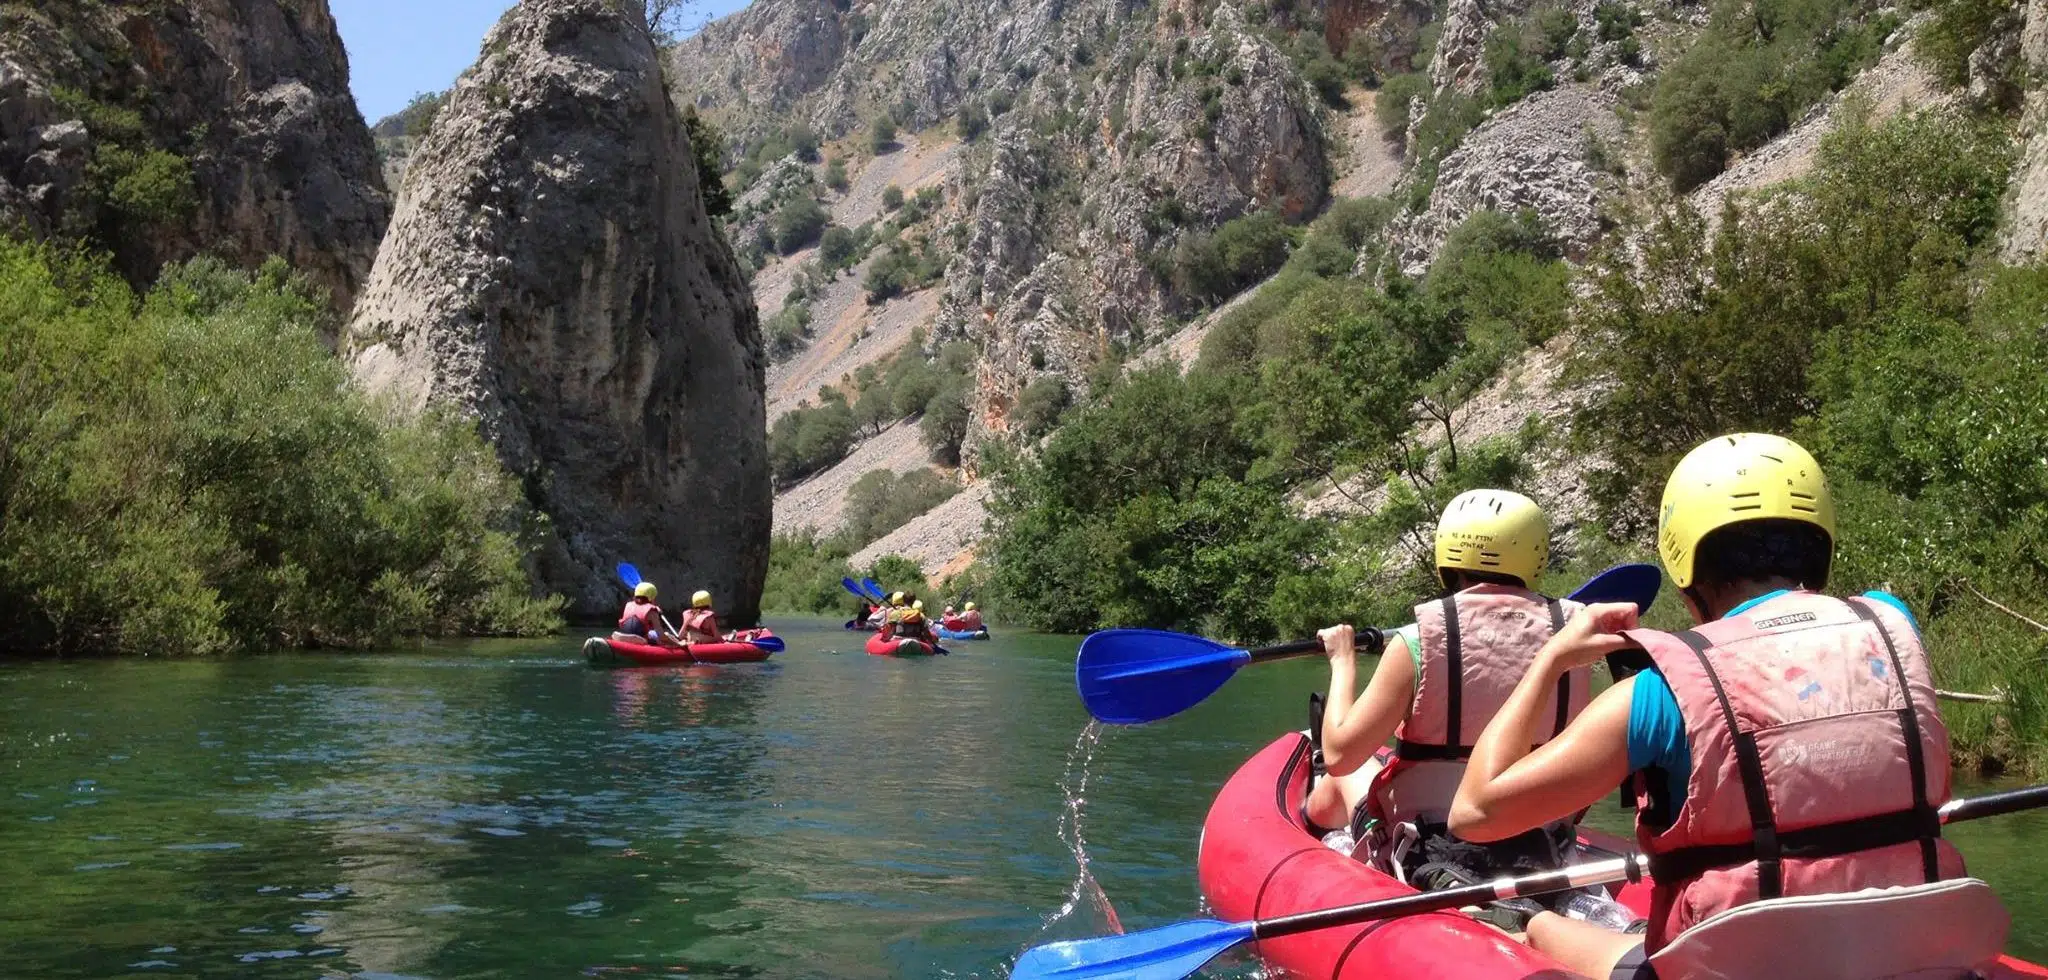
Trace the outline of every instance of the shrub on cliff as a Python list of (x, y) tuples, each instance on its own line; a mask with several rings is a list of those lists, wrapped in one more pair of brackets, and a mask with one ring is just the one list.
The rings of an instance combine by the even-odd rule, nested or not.
[(808, 193), (799, 193), (771, 214), (768, 224), (773, 243), (778, 252), (785, 255), (791, 254), (817, 241), (830, 219), (829, 214), (817, 200)]
[(1896, 25), (1896, 17), (1862, 0), (1802, 0), (1758, 6), (1740, 0), (1723, 0), (1714, 7), (1709, 28), (1661, 73), (1650, 110), (1652, 154), (1658, 168), (1679, 192), (1688, 190), (1722, 171), (1730, 154), (1756, 148), (1785, 131), (1809, 107), (1845, 85), (1880, 54), (1882, 41)]
[(315, 335), (326, 308), (276, 261), (252, 277), (207, 259), (169, 268), (150, 295), (138, 298), (99, 262), (0, 240), (0, 427), (0, 635), (21, 648), (122, 653), (203, 653), (285, 646), (361, 646), (408, 635), (545, 632), (558, 626), (559, 599), (534, 599), (523, 565), (521, 494), (468, 423), (443, 417), (392, 423), (350, 388), (345, 372)]
[(1176, 290), (1182, 295), (1207, 304), (1227, 299), (1278, 270), (1286, 260), (1291, 242), (1287, 230), (1275, 213), (1262, 211), (1226, 222), (1210, 233), (1192, 232), (1183, 235), (1173, 254), (1173, 273)]
[(845, 523), (838, 537), (848, 549), (857, 549), (879, 539), (956, 495), (961, 488), (951, 480), (926, 468), (899, 475), (885, 468), (865, 474), (848, 489), (845, 506)]

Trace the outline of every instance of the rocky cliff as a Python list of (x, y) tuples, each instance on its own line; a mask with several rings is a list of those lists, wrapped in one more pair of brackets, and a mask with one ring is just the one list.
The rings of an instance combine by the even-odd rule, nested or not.
[(486, 37), (482, 58), (452, 89), (430, 133), (410, 156), (392, 228), (346, 334), (343, 348), (360, 382), (411, 412), (442, 405), (474, 415), (554, 532), (540, 562), (543, 582), (570, 598), (575, 616), (611, 616), (621, 594), (613, 563), (631, 560), (673, 596), (708, 587), (732, 620), (755, 617), (765, 573), (771, 501), (765, 452), (764, 353), (746, 277), (705, 210), (690, 145), (679, 113), (664, 89), (658, 55), (638, 7), (605, 0), (524, 0)]
[(326, 0), (175, 0), (141, 5), (55, 0), (0, 4), (0, 220), (39, 236), (87, 240), (111, 251), (120, 270), (137, 285), (152, 281), (161, 265), (207, 252), (246, 266), (279, 255), (330, 292), (336, 310), (348, 309), (369, 270), (390, 213), (369, 134), (348, 90), (348, 63)]

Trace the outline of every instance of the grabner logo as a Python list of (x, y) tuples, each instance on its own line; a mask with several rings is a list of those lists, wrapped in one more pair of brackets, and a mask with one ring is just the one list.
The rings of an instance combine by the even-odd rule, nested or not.
[(1816, 614), (1809, 612), (1803, 612), (1757, 621), (1755, 625), (1760, 630), (1769, 630), (1791, 625), (1816, 621)]

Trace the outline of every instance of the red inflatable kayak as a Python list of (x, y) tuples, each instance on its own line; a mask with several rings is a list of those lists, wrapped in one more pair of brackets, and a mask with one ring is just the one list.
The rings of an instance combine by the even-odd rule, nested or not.
[(885, 638), (878, 633), (867, 640), (865, 648), (868, 654), (880, 656), (932, 656), (936, 651), (933, 645), (920, 640), (907, 637)]
[[(1325, 846), (1304, 827), (1301, 810), (1311, 763), (1311, 745), (1305, 734), (1293, 733), (1280, 738), (1246, 762), (1221, 789), (1205, 821), (1198, 857), (1200, 888), (1220, 920), (1235, 921), (1269, 917), (1412, 894), (1407, 885)], [(1259, 942), (1252, 948), (1277, 973), (1310, 980), (1389, 980), (1456, 977), (1460, 980), (1527, 980), (1538, 977), (1568, 976), (1556, 962), (1458, 912), (1441, 912), (1344, 927), (1337, 927)], [(1589, 830), (1581, 835), (1581, 860), (1616, 856), (1626, 843)], [(1616, 897), (1641, 915), (1648, 912), (1650, 884), (1625, 885)], [(1996, 977), (2048, 977), (2047, 969), (2007, 957)]]
[(727, 642), (689, 644), (679, 648), (626, 642), (608, 637), (593, 637), (585, 641), (583, 649), (589, 663), (595, 666), (668, 666), (698, 663), (716, 664), (766, 661), (770, 656), (770, 651), (739, 638), (750, 639), (773, 636), (772, 632), (764, 629), (734, 634), (735, 639)]

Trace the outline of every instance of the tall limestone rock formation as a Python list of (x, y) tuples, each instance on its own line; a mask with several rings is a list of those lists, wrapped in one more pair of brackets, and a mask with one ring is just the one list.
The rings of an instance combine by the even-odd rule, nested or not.
[(473, 414), (555, 532), (540, 561), (542, 580), (571, 599), (573, 616), (612, 616), (622, 594), (611, 568), (632, 560), (675, 601), (696, 588), (710, 588), (729, 619), (755, 617), (766, 570), (771, 502), (765, 443), (764, 356), (747, 278), (705, 211), (688, 136), (664, 89), (658, 55), (638, 5), (609, 0), (524, 0), (485, 39), (483, 59), (457, 83), (430, 134), (409, 160), (393, 225), (342, 344), (359, 381), (412, 412), (441, 404)]
[(206, 252), (249, 267), (277, 254), (328, 290), (337, 310), (347, 311), (369, 270), (391, 212), (368, 131), (349, 92), (347, 58), (326, 0), (178, 0), (124, 4), (54, 0), (0, 5), (0, 223), (46, 238), (85, 240), (111, 251), (121, 272), (138, 287), (153, 281), (162, 265)]

